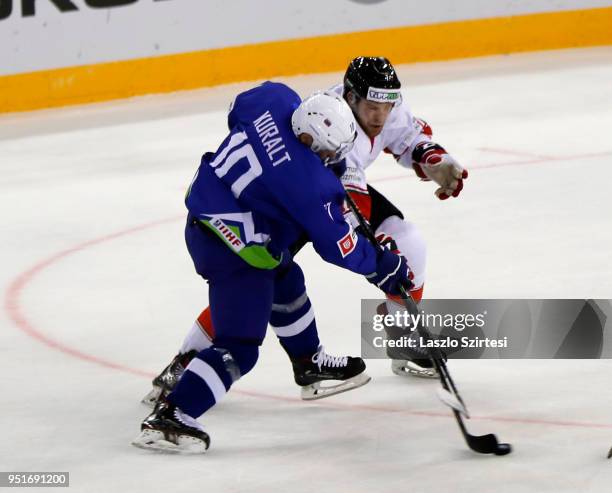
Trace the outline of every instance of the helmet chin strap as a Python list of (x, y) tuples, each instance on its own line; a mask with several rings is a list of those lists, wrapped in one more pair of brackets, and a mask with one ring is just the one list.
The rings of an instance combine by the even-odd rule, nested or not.
[(326, 167), (334, 163), (333, 158), (331, 157), (324, 158), (326, 159), (321, 158), (321, 160)]
[[(335, 155), (334, 157), (320, 158), (324, 165), (327, 166), (334, 163)], [(310, 147), (310, 148), (313, 152), (317, 154), (323, 150), (319, 145), (316, 145), (314, 139), (313, 142)], [(337, 155), (337, 150), (336, 153)]]

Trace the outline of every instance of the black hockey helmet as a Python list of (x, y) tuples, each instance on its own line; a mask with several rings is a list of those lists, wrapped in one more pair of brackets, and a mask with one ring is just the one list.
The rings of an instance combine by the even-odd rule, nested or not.
[(351, 60), (344, 77), (344, 93), (345, 97), (349, 91), (353, 91), (358, 96), (376, 102), (387, 103), (399, 103), (401, 100), (401, 84), (394, 68), (388, 59), (384, 57), (365, 57), (361, 56)]

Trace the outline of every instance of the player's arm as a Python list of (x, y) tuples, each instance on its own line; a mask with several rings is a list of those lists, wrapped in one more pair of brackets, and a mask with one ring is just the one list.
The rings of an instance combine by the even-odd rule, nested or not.
[(325, 261), (360, 274), (364, 275), (369, 282), (376, 285), (386, 293), (397, 294), (401, 282), (407, 288), (408, 270), (406, 259), (387, 250), (380, 253), (359, 233), (346, 221), (342, 211), (343, 194), (339, 193), (329, 201), (325, 201), (315, 188), (303, 185), (315, 185), (301, 182), (300, 186), (289, 185), (284, 187), (279, 194), (285, 208), (306, 232), (316, 251)]
[(410, 288), (408, 267), (405, 258), (385, 249), (379, 253), (365, 237), (358, 232), (346, 219), (342, 209), (338, 202), (332, 202), (325, 205), (327, 218), (322, 216), (307, 227), (315, 249), (324, 260), (364, 275), (369, 282), (377, 286), (386, 293), (398, 295), (400, 283), (406, 290)]
[(441, 201), (451, 197), (458, 197), (463, 188), (463, 180), (468, 177), (468, 172), (439, 144), (432, 140), (432, 129), (424, 120), (413, 117), (406, 105), (397, 109), (402, 113), (395, 118), (395, 128), (390, 131), (390, 142), (387, 146), (387, 150), (393, 153), (398, 163), (405, 167), (412, 168), (422, 181), (434, 181), (439, 187), (434, 193)]

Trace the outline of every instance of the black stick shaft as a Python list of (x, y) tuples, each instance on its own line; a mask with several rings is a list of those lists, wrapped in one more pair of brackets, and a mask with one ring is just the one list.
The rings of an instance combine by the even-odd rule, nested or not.
[[(462, 405), (465, 406), (449, 373), (444, 359), (437, 348), (428, 348), (430, 357), (439, 376), (442, 387), (446, 390), (453, 393)], [(382, 247), (378, 242), (370, 225), (366, 220), (348, 192), (346, 194), (346, 200), (351, 210), (355, 215), (366, 237), (378, 251), (382, 251)], [(453, 413), (457, 421), (459, 427), (469, 447), (475, 450), (474, 439), (479, 437), (472, 437), (467, 431), (461, 415), (457, 410), (453, 409)], [(418, 309), (415, 302), (402, 286), (400, 290), (404, 304), (409, 313), (418, 314)], [(422, 338), (432, 339), (431, 333), (422, 324), (418, 324), (417, 329)], [(493, 451), (488, 451), (484, 453), (490, 453)]]

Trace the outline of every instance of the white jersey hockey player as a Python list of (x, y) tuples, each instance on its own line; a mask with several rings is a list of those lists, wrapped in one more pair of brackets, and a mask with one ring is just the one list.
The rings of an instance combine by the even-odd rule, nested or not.
[[(425, 281), (426, 247), (424, 240), (414, 224), (404, 219), (403, 215), (388, 199), (367, 183), (366, 171), (383, 152), (391, 153), (400, 165), (414, 170), (423, 181), (434, 181), (438, 186), (434, 195), (441, 200), (459, 196), (468, 173), (443, 147), (432, 141), (432, 130), (426, 122), (413, 116), (408, 106), (402, 99), (401, 84), (391, 63), (385, 57), (358, 57), (351, 61), (345, 74), (343, 83), (331, 89), (344, 97), (353, 111), (358, 123), (358, 135), (353, 148), (346, 158), (346, 170), (341, 178), (345, 187), (375, 231), (379, 241), (386, 243), (392, 241), (397, 249), (408, 260), (413, 286), (410, 294), (417, 303), (421, 300)], [(425, 377), (436, 377), (435, 371), (426, 355), (406, 354), (403, 350), (391, 349), (387, 353), (392, 359), (392, 371), (399, 375), (413, 375)], [(388, 303), (388, 309), (396, 310), (398, 306)], [(387, 307), (381, 305), (383, 312)]]

